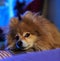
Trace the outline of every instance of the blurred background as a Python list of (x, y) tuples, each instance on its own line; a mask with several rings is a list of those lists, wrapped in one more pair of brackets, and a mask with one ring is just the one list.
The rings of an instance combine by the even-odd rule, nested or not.
[[(0, 0), (0, 26), (7, 26), (9, 23), (10, 18), (15, 16), (19, 17), (20, 14), (22, 14), (26, 11), (29, 10), (35, 12), (40, 12), (40, 14), (42, 14), (53, 22), (60, 31), (60, 0)], [(21, 18), (19, 18), (19, 19), (20, 19)]]

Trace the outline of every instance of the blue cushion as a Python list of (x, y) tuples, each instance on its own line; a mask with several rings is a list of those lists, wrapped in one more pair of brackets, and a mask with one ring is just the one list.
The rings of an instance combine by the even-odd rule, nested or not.
[(60, 61), (60, 49), (54, 49), (56, 50), (51, 50), (39, 52), (32, 52), (25, 54), (20, 54), (6, 59), (0, 60), (1, 61)]

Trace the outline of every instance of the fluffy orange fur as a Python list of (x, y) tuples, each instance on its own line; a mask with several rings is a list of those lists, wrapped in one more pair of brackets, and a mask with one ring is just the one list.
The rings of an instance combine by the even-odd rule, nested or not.
[[(29, 51), (29, 50), (34, 48), (34, 49), (39, 51), (40, 50), (48, 50), (58, 48), (60, 47), (60, 34), (55, 25), (52, 23), (47, 19), (42, 16), (38, 15), (35, 14), (29, 11), (30, 12), (28, 12), (24, 15), (22, 17), (22, 21), (21, 22), (16, 18), (12, 18), (10, 22), (9, 31), (7, 39), (8, 39), (8, 48), (10, 48), (14, 49), (15, 45), (16, 40), (15, 42), (15, 36), (18, 34), (20, 38), (23, 42), (26, 42), (25, 45), (26, 43), (25, 47), (27, 47), (23, 50)], [(27, 33), (30, 33), (30, 36), (28, 37), (23, 36)]]

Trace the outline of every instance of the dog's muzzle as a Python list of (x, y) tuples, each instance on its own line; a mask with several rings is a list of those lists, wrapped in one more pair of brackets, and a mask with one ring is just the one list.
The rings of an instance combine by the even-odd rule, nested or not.
[(25, 48), (23, 46), (23, 42), (21, 40), (17, 42), (16, 45), (17, 48), (21, 49)]

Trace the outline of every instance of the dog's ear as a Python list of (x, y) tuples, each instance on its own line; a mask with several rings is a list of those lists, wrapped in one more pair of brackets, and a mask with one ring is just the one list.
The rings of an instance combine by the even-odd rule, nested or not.
[(28, 19), (32, 19), (33, 13), (30, 11), (26, 11), (21, 17), (23, 18), (21, 19), (27, 18)]
[(16, 27), (14, 26), (18, 25), (19, 21), (18, 18), (11, 18), (9, 26), (12, 27)]
[(21, 17), (23, 18), (21, 19), (29, 19), (30, 21), (33, 20), (31, 21), (36, 21), (38, 16), (40, 16), (39, 12), (35, 13), (30, 11), (26, 11)]

